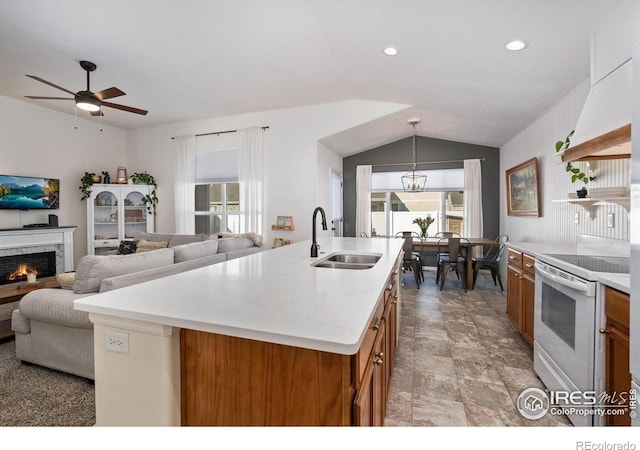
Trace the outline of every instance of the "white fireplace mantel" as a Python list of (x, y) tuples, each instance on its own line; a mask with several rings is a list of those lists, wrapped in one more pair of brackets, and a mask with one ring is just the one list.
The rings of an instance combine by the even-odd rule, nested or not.
[(56, 266), (57, 272), (66, 272), (74, 270), (74, 249), (73, 232), (78, 228), (75, 226), (64, 226), (60, 227), (25, 228), (13, 229), (0, 229), (0, 255), (7, 255), (15, 253), (30, 253), (29, 249), (33, 247), (55, 246), (60, 249), (63, 256), (63, 267)]

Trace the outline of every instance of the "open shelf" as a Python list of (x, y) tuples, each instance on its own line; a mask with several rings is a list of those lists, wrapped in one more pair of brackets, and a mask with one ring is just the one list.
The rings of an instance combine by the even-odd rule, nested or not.
[(630, 196), (625, 197), (610, 197), (594, 198), (590, 197), (582, 198), (573, 198), (557, 200), (551, 200), (555, 203), (566, 203), (577, 204), (584, 208), (588, 213), (588, 217), (594, 220), (597, 207), (616, 204), (624, 207), (627, 212), (629, 212), (630, 206)]

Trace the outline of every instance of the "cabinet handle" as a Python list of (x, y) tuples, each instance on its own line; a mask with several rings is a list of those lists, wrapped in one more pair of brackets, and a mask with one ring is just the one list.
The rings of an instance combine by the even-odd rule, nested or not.
[(609, 332), (609, 330), (604, 328), (600, 328), (598, 331), (600, 332), (598, 333), (604, 334), (608, 334)]
[(533, 264), (529, 263), (525, 264), (525, 267), (530, 268), (534, 267), (533, 266)]
[(396, 270), (393, 271), (393, 274), (396, 275), (400, 272), (396, 269)]
[(512, 260), (516, 259), (516, 257), (512, 255), (509, 255), (509, 259)]
[(384, 352), (380, 352), (378, 353), (374, 356), (381, 358), (385, 357), (384, 356)]
[(376, 321), (373, 326), (373, 329), (377, 331), (380, 329), (381, 319), (379, 318), (377, 318)]
[(377, 356), (376, 356), (373, 361), (373, 364), (379, 366), (381, 366), (383, 363), (384, 362), (383, 359)]

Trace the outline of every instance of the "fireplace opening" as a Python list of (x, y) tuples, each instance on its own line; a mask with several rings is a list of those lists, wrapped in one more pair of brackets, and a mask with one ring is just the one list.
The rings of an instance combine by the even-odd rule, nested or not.
[(45, 252), (6, 256), (0, 257), (0, 285), (28, 281), (29, 274), (35, 274), (38, 279), (40, 278), (52, 276), (56, 274), (56, 254), (54, 250), (50, 252)]

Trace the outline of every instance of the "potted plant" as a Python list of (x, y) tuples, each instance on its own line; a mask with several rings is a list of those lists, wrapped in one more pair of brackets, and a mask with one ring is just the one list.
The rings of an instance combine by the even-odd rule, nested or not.
[(157, 192), (157, 184), (154, 177), (146, 172), (142, 173), (136, 173), (131, 174), (131, 180), (136, 184), (146, 184), (152, 187), (151, 192), (147, 195), (143, 196), (142, 199), (146, 207), (148, 212), (154, 215), (156, 214), (158, 200), (156, 192)]
[(93, 182), (93, 178), (95, 175), (95, 173), (84, 172), (84, 174), (81, 179), (81, 184), (79, 187), (79, 189), (82, 193), (81, 201), (87, 199), (91, 194)]
[(428, 237), (428, 233), (427, 233), (429, 226), (433, 223), (435, 219), (434, 219), (429, 215), (428, 214), (426, 218), (418, 218), (414, 219), (412, 223), (418, 225), (421, 231), (420, 236), (421, 239), (424, 239)]
[[(595, 180), (596, 176), (589, 176), (579, 168), (574, 166), (569, 160), (565, 167), (566, 172), (571, 173), (571, 181), (574, 183), (579, 180), (584, 184), (581, 189), (576, 191), (578, 198), (585, 198), (588, 192), (586, 186), (590, 182)], [(556, 141), (556, 152), (564, 151), (569, 148), (571, 139), (575, 130), (573, 130), (568, 135), (564, 141)], [(563, 153), (561, 156), (562, 163), (566, 161)]]

